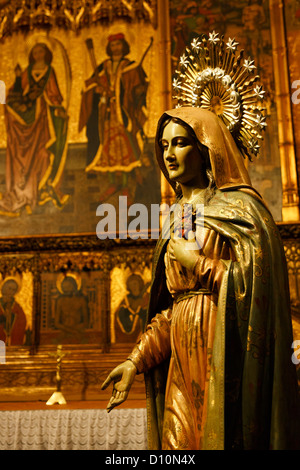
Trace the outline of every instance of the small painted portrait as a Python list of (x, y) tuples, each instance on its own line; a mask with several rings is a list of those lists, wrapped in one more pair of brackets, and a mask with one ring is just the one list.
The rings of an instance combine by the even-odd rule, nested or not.
[(102, 336), (101, 293), (101, 274), (98, 272), (88, 273), (71, 272), (61, 273), (43, 273), (42, 280), (42, 308), (41, 319), (40, 344), (100, 344)]
[(145, 283), (141, 275), (137, 273), (131, 273), (126, 280), (126, 293), (120, 303), (115, 313), (114, 331), (116, 343), (125, 343), (136, 342), (143, 331), (145, 327), (149, 295), (148, 291), (149, 283)]
[(1, 286), (0, 309), (0, 340), (4, 341), (7, 346), (23, 345), (25, 340), (26, 326), (27, 322), (25, 313), (22, 307), (15, 299), (16, 294), (19, 292), (21, 286), (14, 277), (4, 279)]
[(89, 315), (87, 298), (85, 297), (80, 289), (80, 285), (75, 277), (68, 274), (61, 282), (58, 278), (57, 286), (60, 293), (56, 300), (55, 307), (54, 324), (56, 329), (60, 330), (62, 339), (65, 339), (69, 336), (74, 337), (79, 339), (82, 334), (82, 331), (88, 328), (88, 319)]

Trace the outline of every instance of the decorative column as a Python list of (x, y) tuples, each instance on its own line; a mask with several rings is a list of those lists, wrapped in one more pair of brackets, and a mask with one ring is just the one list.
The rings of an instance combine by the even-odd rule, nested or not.
[[(160, 61), (160, 78), (161, 82), (160, 84), (161, 92), (162, 112), (172, 108), (172, 84), (171, 61), (171, 50), (169, 6), (169, 0), (158, 0), (157, 7), (157, 11), (159, 38), (159, 48), (158, 46)], [(174, 200), (174, 192), (169, 184), (163, 175), (161, 175), (161, 202), (169, 205), (170, 206)]]
[(292, 118), (291, 105), (291, 91), (289, 78), (286, 39), (283, 8), (284, 8), (282, 0), (269, 0), (271, 30), (274, 72), (275, 82), (275, 91), (277, 108), (279, 139), (279, 147), (281, 166), (283, 197), (282, 218), (284, 222), (292, 222), (299, 221), (300, 217), (299, 202), (299, 192), (297, 178), (296, 160)]

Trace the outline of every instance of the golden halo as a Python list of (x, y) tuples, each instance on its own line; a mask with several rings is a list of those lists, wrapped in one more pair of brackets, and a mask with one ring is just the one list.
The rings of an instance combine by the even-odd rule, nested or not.
[(40, 32), (29, 37), (25, 42), (25, 48), (24, 48), (27, 55), (28, 56), (30, 52), (35, 45), (39, 43), (43, 43), (50, 49), (53, 54), (56, 49), (58, 44), (56, 38), (47, 35)]
[(68, 272), (66, 273), (60, 273), (56, 281), (56, 285), (59, 292), (62, 294), (64, 293), (62, 287), (62, 283), (66, 278), (70, 277), (74, 279), (76, 283), (77, 287), (78, 292), (79, 291), (81, 287), (81, 277), (78, 273)]
[(266, 127), (265, 107), (263, 106), (264, 92), (261, 86), (255, 84), (260, 77), (254, 74), (256, 67), (250, 57), (243, 61), (243, 49), (236, 58), (238, 43), (233, 39), (229, 39), (226, 45), (223, 37), (219, 38), (218, 32), (209, 33), (208, 40), (204, 35), (200, 38), (193, 39), (190, 48), (186, 48), (185, 53), (180, 57), (179, 70), (176, 70), (173, 85), (177, 107), (184, 106), (200, 107), (214, 112), (225, 124), (232, 134), (243, 156), (247, 156), (251, 162), (253, 155), (258, 155), (260, 147), (259, 140), (263, 138), (261, 133)]
[(16, 282), (16, 283), (18, 287), (16, 293), (20, 292), (22, 285), (22, 279), (20, 275), (16, 275), (14, 276), (6, 276), (6, 277), (1, 279), (0, 286), (0, 293), (2, 290), (2, 288), (4, 284), (8, 281), (12, 281)]

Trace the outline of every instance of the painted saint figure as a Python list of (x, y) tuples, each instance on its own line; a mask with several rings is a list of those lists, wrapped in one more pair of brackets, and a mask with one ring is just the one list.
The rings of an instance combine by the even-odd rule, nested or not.
[(5, 118), (7, 133), (6, 172), (6, 190), (0, 201), (0, 210), (2, 215), (15, 215), (25, 208), (29, 214), (38, 204), (42, 205), (51, 200), (59, 208), (68, 198), (59, 194), (59, 186), (65, 161), (66, 139), (68, 122), (68, 118), (62, 104), (63, 98), (60, 92), (55, 72), (51, 64), (52, 60), (52, 53), (45, 43), (38, 43), (32, 49), (29, 55), (29, 65), (23, 72), (18, 64), (15, 69), (16, 78), (14, 84), (8, 93), (5, 109)]
[(131, 342), (135, 343), (138, 339), (145, 326), (148, 301), (147, 284), (145, 285), (142, 277), (138, 274), (131, 274), (126, 281), (127, 293), (117, 309), (115, 316), (115, 339), (117, 343), (127, 342)]
[(106, 51), (109, 58), (104, 60), (96, 69), (94, 73), (86, 82), (82, 97), (79, 125), (79, 132), (85, 127), (88, 141), (87, 152), (87, 171), (93, 170), (108, 173), (110, 184), (106, 195), (101, 196), (103, 200), (122, 188), (126, 190), (128, 174), (140, 166), (140, 155), (142, 151), (144, 134), (143, 127), (146, 121), (146, 96), (148, 85), (147, 78), (141, 62), (137, 63), (127, 57), (130, 51), (130, 47), (123, 34), (109, 35)]
[(22, 307), (15, 299), (15, 296), (19, 288), (18, 283), (13, 279), (7, 279), (3, 284), (1, 289), (0, 308), (0, 340), (4, 341), (7, 346), (16, 345), (23, 345), (25, 337), (26, 321), (26, 317)]
[(56, 328), (61, 331), (61, 335), (64, 340), (68, 338), (75, 339), (73, 338), (79, 339), (83, 337), (84, 331), (88, 326), (88, 317), (89, 315), (87, 299), (78, 288), (76, 280), (71, 276), (66, 276), (61, 283), (61, 295), (56, 299), (55, 316), (54, 323)]
[[(193, 224), (199, 224), (196, 214), (197, 204), (204, 204), (204, 235), (201, 243), (176, 233), (174, 217), (163, 229), (153, 257), (152, 282), (146, 329), (126, 361), (115, 368), (102, 385), (103, 390), (113, 381), (113, 392), (107, 407), (108, 412), (126, 399), (136, 374), (145, 373), (147, 395), (148, 449), (172, 450), (235, 449), (239, 450), (300, 449), (299, 414), (299, 398), (295, 366), (291, 360), (292, 329), (287, 270), (283, 247), (277, 227), (262, 198), (252, 186), (240, 152), (231, 134), (219, 117), (209, 110), (184, 106), (164, 113), (159, 122), (156, 138), (157, 159), (163, 173), (176, 192), (178, 205), (192, 207)], [(171, 239), (165, 234), (171, 231)]]

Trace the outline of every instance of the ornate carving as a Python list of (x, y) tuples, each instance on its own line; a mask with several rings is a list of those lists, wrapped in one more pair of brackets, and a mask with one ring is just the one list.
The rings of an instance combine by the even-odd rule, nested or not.
[(41, 272), (49, 271), (53, 272), (60, 271), (70, 271), (97, 270), (101, 270), (105, 272), (109, 270), (111, 264), (111, 260), (109, 255), (105, 252), (99, 253), (84, 253), (62, 253), (51, 255), (44, 254), (39, 258)]
[(280, 232), (283, 239), (284, 249), (288, 270), (290, 289), (290, 294), (294, 333), (298, 333), (300, 331), (299, 327), (300, 321), (300, 254), (300, 224), (291, 224), (289, 225), (279, 225)]
[(113, 240), (109, 239), (105, 240), (101, 240), (97, 238), (96, 234), (85, 234), (79, 235), (75, 234), (73, 235), (43, 236), (21, 237), (14, 237), (10, 238), (6, 237), (0, 238), (0, 253), (10, 253), (14, 254), (18, 253), (29, 253), (56, 252), (60, 253), (65, 252), (97, 252), (105, 250), (109, 251), (115, 247), (120, 246), (155, 246), (155, 240), (146, 239), (132, 240), (131, 239), (123, 240), (117, 239)]
[(285, 254), (288, 266), (289, 273), (300, 275), (300, 245), (299, 241), (287, 240), (289, 241), (285, 241), (284, 246)]
[(139, 21), (150, 22), (156, 27), (157, 15), (156, 11), (157, 7), (157, 0), (151, 0), (140, 1), (132, 0), (43, 0), (39, 0), (35, 1), (27, 0), (10, 0), (12, 1), (0, 4), (0, 40), (11, 34), (19, 31), (26, 32), (31, 31), (37, 28), (49, 29), (55, 26), (76, 32), (77, 34), (83, 27), (89, 27), (96, 24), (110, 24), (116, 20), (121, 20), (131, 22), (135, 20)]
[(282, 223), (278, 223), (278, 228), (283, 241), (286, 239), (300, 239), (300, 223), (286, 224)]

